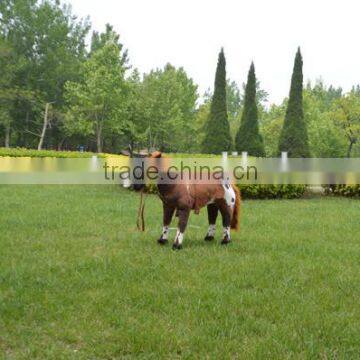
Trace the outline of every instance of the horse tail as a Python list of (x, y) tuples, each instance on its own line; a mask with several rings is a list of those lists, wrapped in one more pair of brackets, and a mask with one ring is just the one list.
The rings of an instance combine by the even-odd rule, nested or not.
[(239, 222), (240, 212), (241, 200), (241, 196), (239, 188), (234, 184), (233, 183), (232, 187), (235, 193), (235, 203), (232, 215), (231, 222), (231, 229), (233, 229), (237, 231), (239, 230)]

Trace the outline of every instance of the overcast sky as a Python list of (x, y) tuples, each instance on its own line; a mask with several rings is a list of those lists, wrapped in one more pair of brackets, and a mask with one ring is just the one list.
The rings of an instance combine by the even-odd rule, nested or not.
[(66, 0), (72, 4), (74, 13), (82, 17), (89, 15), (94, 28), (102, 31), (106, 23), (111, 23), (120, 34), (122, 41), (129, 52), (130, 63), (143, 73), (169, 62), (176, 66), (182, 66), (198, 85), (200, 94), (209, 87), (213, 87), (214, 76), (218, 52), (222, 45), (225, 50), (228, 77), (240, 84), (245, 81), (250, 62), (254, 61), (257, 75), (262, 87), (268, 92), (270, 102), (279, 103), (288, 93), (293, 61), (297, 46), (301, 46), (304, 62), (304, 79), (314, 80), (320, 77), (324, 78), (325, 83), (343, 87), (347, 91), (355, 84), (360, 83), (360, 0), (221, 0)]

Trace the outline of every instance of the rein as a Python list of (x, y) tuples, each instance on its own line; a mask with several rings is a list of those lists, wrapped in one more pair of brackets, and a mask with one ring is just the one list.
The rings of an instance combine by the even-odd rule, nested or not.
[(144, 189), (142, 189), (140, 195), (140, 201), (137, 218), (137, 229), (140, 231), (145, 231), (144, 211), (145, 203), (145, 196)]

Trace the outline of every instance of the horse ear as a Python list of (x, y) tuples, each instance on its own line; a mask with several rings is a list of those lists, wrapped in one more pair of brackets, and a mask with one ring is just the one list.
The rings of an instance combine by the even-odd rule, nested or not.
[(152, 153), (151, 153), (150, 157), (153, 158), (161, 158), (162, 154), (160, 151), (156, 151)]

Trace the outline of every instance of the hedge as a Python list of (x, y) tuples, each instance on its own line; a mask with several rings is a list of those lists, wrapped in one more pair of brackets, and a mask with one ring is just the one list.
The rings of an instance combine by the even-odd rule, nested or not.
[(67, 158), (89, 158), (95, 155), (101, 158), (112, 156), (119, 156), (117, 155), (102, 153), (83, 152), (73, 151), (66, 151), (44, 150), (40, 150), (21, 148), (0, 148), (0, 157), (37, 157), (41, 158), (44, 157)]
[(356, 185), (330, 185), (325, 187), (325, 193), (328, 195), (342, 196), (349, 197), (360, 197), (360, 185), (358, 184)]
[(241, 193), (242, 198), (247, 199), (288, 199), (301, 198), (304, 194), (306, 189), (306, 185), (296, 185), (292, 184), (284, 185), (274, 185), (270, 184), (264, 185), (257, 185), (253, 184), (251, 185), (238, 185)]
[[(304, 194), (306, 189), (306, 185), (238, 185), (243, 199), (288, 199), (301, 198)], [(146, 193), (157, 194), (158, 192), (157, 187), (154, 183), (146, 186)]]
[[(21, 148), (8, 148), (0, 147), (0, 156), (5, 157), (5, 156), (12, 157), (45, 157), (68, 158), (87, 158), (91, 157), (95, 155), (101, 158), (121, 156), (121, 155), (102, 153), (83, 152), (75, 151), (67, 151), (45, 150), (40, 150)], [(168, 158), (221, 158), (221, 155), (205, 154), (176, 153), (167, 153), (163, 155)], [(229, 154), (229, 158), (232, 158), (233, 156)]]
[[(242, 198), (249, 199), (284, 199), (301, 198), (304, 194), (306, 189), (306, 185), (238, 185), (242, 194)], [(0, 157), (37, 157), (74, 158), (89, 158), (95, 155), (101, 158), (122, 156), (112, 154), (71, 151), (40, 150), (20, 148), (0, 148)], [(331, 185), (329, 186), (324, 186), (326, 195), (344, 196), (351, 197), (360, 197), (360, 185)], [(176, 158), (183, 157), (187, 158), (191, 157), (195, 158), (199, 157), (220, 157), (220, 155), (198, 154), (170, 153), (164, 155), (167, 157), (172, 157)], [(155, 185), (147, 186), (147, 192), (152, 193), (157, 193), (157, 188)]]

